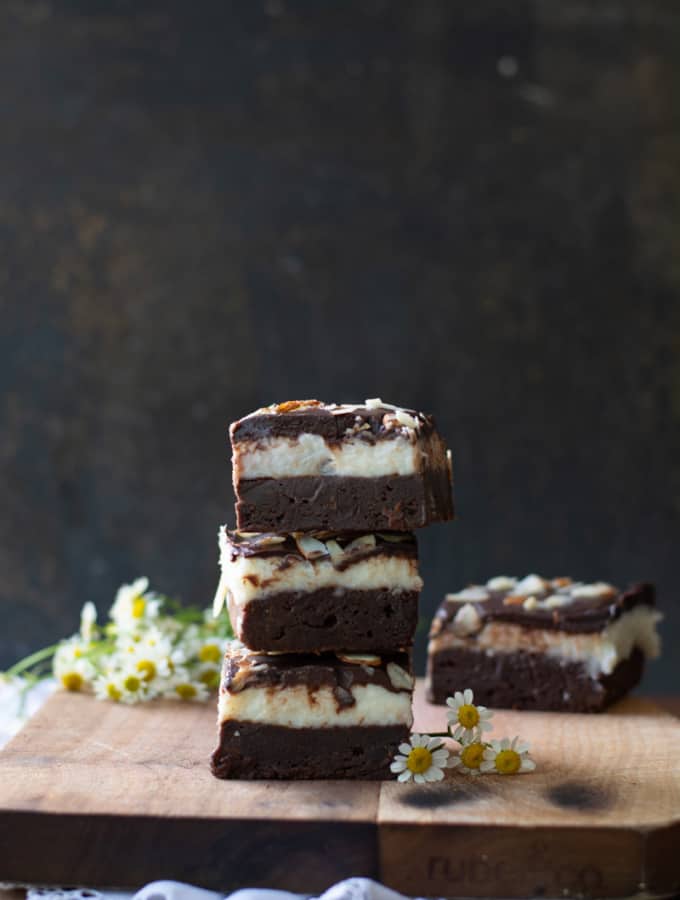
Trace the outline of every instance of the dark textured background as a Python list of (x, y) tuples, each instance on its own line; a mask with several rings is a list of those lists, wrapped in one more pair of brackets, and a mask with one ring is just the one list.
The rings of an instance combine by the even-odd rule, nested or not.
[(647, 676), (648, 690), (679, 690), (680, 670), (672, 647), (680, 638), (678, 567), (680, 492), (680, 10), (676, 0), (490, 3), (282, 0), (201, 3), (8, 0), (0, 5), (0, 169), (1, 601), (0, 666), (76, 627), (78, 608), (88, 598), (105, 610), (118, 583), (144, 573), (161, 589), (207, 605), (216, 583), (216, 529), (232, 512), (225, 423), (264, 402), (310, 396), (340, 401), (375, 396), (434, 412), (454, 451), (459, 519), (422, 535), (426, 614), (444, 591), (497, 572), (563, 574), (622, 583), (645, 576), (657, 581), (666, 615), (667, 654)]

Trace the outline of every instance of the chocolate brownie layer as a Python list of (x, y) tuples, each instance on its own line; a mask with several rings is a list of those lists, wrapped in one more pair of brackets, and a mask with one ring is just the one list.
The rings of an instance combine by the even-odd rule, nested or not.
[(389, 766), (400, 743), (408, 740), (410, 729), (407, 725), (334, 727), (324, 728), (293, 728), (242, 721), (226, 721), (220, 726), (219, 744), (212, 757), (211, 766), (214, 775), (220, 778), (257, 779), (385, 779), (391, 777)]
[(228, 601), (229, 614), (237, 636), (247, 647), (261, 651), (312, 652), (341, 650), (364, 651), (395, 651), (412, 645), (418, 618), (418, 591), (365, 590), (348, 590), (329, 587), (320, 590), (279, 592), (252, 600), (241, 610), (229, 596)]
[(618, 663), (610, 674), (592, 678), (584, 664), (564, 661), (541, 654), (522, 652), (489, 654), (460, 648), (442, 649), (430, 658), (427, 688), (428, 699), (433, 703), (444, 704), (447, 698), (468, 685), (474, 685), (475, 702), (489, 707), (547, 711), (592, 712), (601, 711), (624, 696), (638, 684), (643, 671), (644, 657), (642, 651), (636, 648), (629, 657)]
[(239, 481), (235, 484), (237, 522), (239, 530), (259, 532), (263, 531), (286, 532), (325, 529), (335, 531), (408, 531), (453, 518), (453, 503), (448, 471), (439, 469), (411, 475), (374, 477), (324, 476), (297, 476), (278, 479), (260, 478)]

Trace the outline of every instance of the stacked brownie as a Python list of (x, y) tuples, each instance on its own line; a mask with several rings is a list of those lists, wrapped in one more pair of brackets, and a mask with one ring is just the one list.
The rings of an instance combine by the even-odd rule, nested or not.
[(295, 401), (264, 408), (230, 425), (238, 531), (219, 531), (222, 574), (215, 602), (219, 608), (226, 600), (237, 640), (227, 653), (219, 697), (219, 745), (212, 758), (213, 773), (223, 778), (382, 778), (388, 776), (391, 758), (410, 732), (413, 679), (411, 657), (421, 584), (414, 528), (453, 518), (450, 456), (431, 417), (374, 400), (358, 405), (323, 404), (318, 401)]

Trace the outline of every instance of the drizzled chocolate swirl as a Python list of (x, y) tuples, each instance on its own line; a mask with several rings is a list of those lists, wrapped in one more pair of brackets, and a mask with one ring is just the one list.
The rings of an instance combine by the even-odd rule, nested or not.
[(479, 618), (481, 626), (492, 620), (517, 624), (529, 628), (537, 628), (576, 633), (589, 633), (598, 632), (625, 613), (639, 605), (655, 606), (655, 589), (651, 583), (638, 583), (623, 591), (605, 583), (585, 584), (567, 578), (547, 579), (531, 576), (523, 580), (510, 579), (501, 587), (502, 578), (492, 579), (485, 585), (472, 585), (459, 593), (447, 595), (437, 612), (433, 621), (431, 632), (432, 637), (452, 627), (454, 620), (464, 605), (470, 604)]
[(225, 555), (232, 563), (239, 557), (281, 557), (282, 561), (298, 562), (320, 560), (331, 560), (337, 569), (341, 570), (369, 558), (377, 556), (391, 556), (418, 559), (416, 536), (407, 532), (383, 532), (372, 534), (358, 534), (354, 532), (334, 532), (322, 531), (299, 534), (280, 535), (273, 533), (256, 533), (233, 531), (223, 528), (220, 532), (220, 544)]
[[(372, 444), (379, 440), (403, 437), (403, 425), (410, 419), (417, 428), (419, 435), (427, 437), (437, 430), (433, 418), (423, 413), (390, 405), (336, 404), (323, 403), (317, 400), (289, 401), (262, 408), (235, 422), (230, 426), (231, 442), (254, 441), (275, 437), (294, 438), (303, 433), (318, 435), (330, 443), (338, 443), (350, 436)], [(400, 414), (407, 414), (403, 421), (399, 422)]]
[(299, 686), (306, 687), (311, 697), (321, 689), (331, 689), (339, 711), (356, 704), (351, 688), (360, 685), (374, 685), (393, 693), (410, 692), (413, 686), (411, 655), (407, 652), (377, 656), (370, 654), (265, 654), (252, 652), (235, 642), (226, 653), (220, 692), (235, 694), (248, 688), (284, 690)]

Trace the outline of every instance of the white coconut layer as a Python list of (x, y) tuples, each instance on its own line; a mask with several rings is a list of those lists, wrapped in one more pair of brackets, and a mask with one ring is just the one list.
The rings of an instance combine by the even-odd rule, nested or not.
[(396, 693), (376, 685), (357, 685), (351, 689), (356, 704), (338, 711), (331, 688), (325, 688), (311, 693), (304, 684), (290, 688), (252, 687), (233, 694), (226, 692), (219, 694), (218, 719), (220, 723), (228, 720), (243, 721), (297, 728), (322, 728), (344, 726), (397, 725), (412, 726), (411, 695), (408, 691)]
[(562, 661), (582, 663), (592, 678), (611, 674), (618, 663), (628, 658), (637, 646), (648, 659), (659, 655), (661, 642), (655, 626), (663, 616), (652, 607), (640, 605), (625, 613), (599, 633), (578, 633), (526, 627), (512, 623), (493, 621), (487, 623), (475, 634), (458, 634), (450, 630), (445, 630), (430, 641), (430, 654), (449, 647), (459, 647), (492, 655), (520, 651), (543, 654)]
[(329, 444), (322, 436), (302, 433), (294, 438), (278, 437), (255, 441), (236, 442), (232, 461), (236, 480), (260, 478), (283, 478), (301, 476), (336, 476), (375, 477), (393, 475), (411, 475), (420, 471), (421, 446), (407, 434), (369, 444), (359, 439), (346, 438), (340, 444)]
[(298, 591), (307, 592), (330, 588), (337, 589), (339, 595), (343, 590), (367, 590), (386, 589), (398, 591), (421, 591), (423, 583), (418, 574), (417, 560), (413, 558), (388, 555), (379, 555), (370, 557), (341, 569), (335, 568), (329, 558), (306, 560), (287, 557), (287, 565), (282, 567), (282, 556), (256, 557), (238, 556), (233, 562), (227, 557), (222, 564), (222, 587), (231, 593), (233, 603), (239, 608), (245, 607), (251, 600), (285, 591)]

